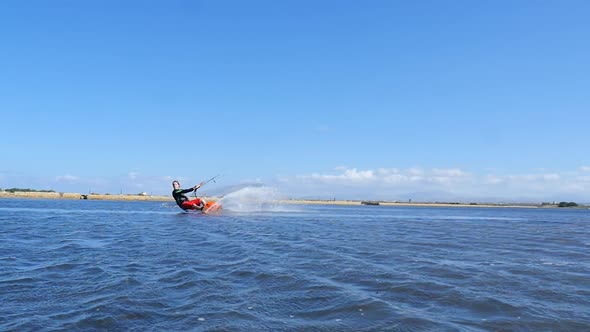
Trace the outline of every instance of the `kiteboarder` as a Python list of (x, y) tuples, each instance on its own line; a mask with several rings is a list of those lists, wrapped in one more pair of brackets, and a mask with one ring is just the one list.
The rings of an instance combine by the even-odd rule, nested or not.
[(187, 189), (180, 189), (180, 183), (176, 180), (172, 182), (172, 184), (174, 189), (172, 194), (178, 206), (184, 210), (197, 209), (202, 210), (204, 206), (205, 208), (206, 202), (203, 198), (197, 198), (190, 200), (185, 194), (198, 190), (203, 184), (203, 183), (198, 184), (191, 188)]

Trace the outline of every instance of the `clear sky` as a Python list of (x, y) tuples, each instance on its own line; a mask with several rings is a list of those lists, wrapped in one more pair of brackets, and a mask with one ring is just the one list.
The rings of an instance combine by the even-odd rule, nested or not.
[(590, 115), (590, 1), (263, 1), (2, 1), (0, 7), (0, 188), (53, 189), (57, 191), (169, 194), (171, 179), (180, 179), (185, 188), (219, 173), (224, 175), (209, 190), (246, 183), (262, 183), (279, 188), (286, 196), (315, 198), (516, 200), (521, 199), (590, 201), (590, 155), (588, 151)]

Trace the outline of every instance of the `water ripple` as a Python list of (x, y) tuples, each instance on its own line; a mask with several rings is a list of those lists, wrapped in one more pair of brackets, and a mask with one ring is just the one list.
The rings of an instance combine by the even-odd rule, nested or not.
[(387, 331), (590, 330), (590, 233), (588, 212), (581, 210), (553, 210), (426, 208), (307, 207), (260, 213), (229, 213), (213, 216), (177, 212), (153, 202), (28, 201), (8, 200), (0, 203), (0, 330), (30, 331), (43, 330), (176, 330)]

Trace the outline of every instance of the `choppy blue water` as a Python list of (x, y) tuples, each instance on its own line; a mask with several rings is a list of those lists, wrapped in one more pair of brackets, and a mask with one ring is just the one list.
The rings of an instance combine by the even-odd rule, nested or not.
[(409, 208), (374, 206), (335, 207), (323, 206), (289, 206), (281, 212), (225, 213), (215, 216), (181, 212), (170, 205), (154, 202), (121, 202), (0, 199), (0, 331), (70, 330), (108, 330), (143, 331), (147, 330), (344, 331), (590, 331), (590, 211), (553, 209)]

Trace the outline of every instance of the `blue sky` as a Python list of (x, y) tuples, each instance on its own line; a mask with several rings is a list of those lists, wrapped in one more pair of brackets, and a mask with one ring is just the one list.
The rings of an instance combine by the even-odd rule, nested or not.
[(179, 179), (187, 186), (220, 173), (224, 176), (208, 190), (244, 183), (262, 183), (279, 188), (288, 197), (381, 199), (560, 200), (590, 201), (590, 156), (587, 152), (590, 84), (589, 3), (585, 1), (493, 1), (126, 1), (8, 1), (0, 3), (0, 108), (2, 137), (0, 144), (0, 187), (50, 188), (58, 191), (169, 194), (171, 179)]

